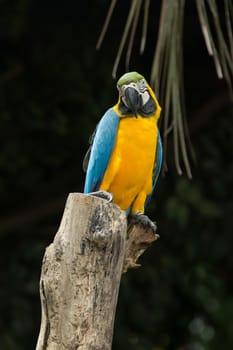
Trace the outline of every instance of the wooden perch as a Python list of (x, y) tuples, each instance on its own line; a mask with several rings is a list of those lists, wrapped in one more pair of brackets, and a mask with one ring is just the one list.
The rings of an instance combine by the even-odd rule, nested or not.
[(115, 205), (99, 198), (77, 193), (72, 193), (68, 197), (61, 224), (52, 244), (46, 250), (43, 261), (40, 283), (40, 292), (42, 312), (41, 326), (37, 344), (36, 350), (61, 350), (65, 349), (76, 350), (111, 350), (115, 312), (122, 271), (126, 272), (129, 267), (138, 266), (136, 262), (138, 258), (151, 243), (158, 238), (150, 229), (146, 230), (139, 225), (134, 226), (127, 234), (127, 220), (124, 212)]

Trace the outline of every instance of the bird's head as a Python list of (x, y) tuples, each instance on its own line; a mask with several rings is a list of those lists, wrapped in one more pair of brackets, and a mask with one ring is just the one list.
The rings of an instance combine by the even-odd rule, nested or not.
[(148, 85), (144, 77), (140, 74), (136, 72), (129, 72), (125, 74), (118, 80), (117, 84), (118, 92), (119, 90), (120, 103), (125, 105), (121, 107), (126, 110), (130, 113), (130, 112), (136, 116), (141, 111), (143, 111), (144, 107), (149, 101), (151, 97), (150, 92), (148, 89)]

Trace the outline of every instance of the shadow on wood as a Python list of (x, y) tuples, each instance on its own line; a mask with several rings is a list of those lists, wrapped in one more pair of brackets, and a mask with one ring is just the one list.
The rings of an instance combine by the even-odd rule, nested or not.
[(119, 207), (100, 198), (72, 192), (68, 197), (61, 224), (52, 244), (46, 250), (43, 261), (40, 284), (40, 290), (42, 313), (41, 325), (36, 350), (57, 350), (68, 349), (91, 350), (110, 350), (112, 342), (114, 319), (122, 271), (126, 272), (129, 267), (139, 266), (136, 262), (138, 258), (151, 243), (159, 237), (149, 230), (145, 230), (139, 225), (134, 226), (127, 234), (127, 222), (125, 214)]

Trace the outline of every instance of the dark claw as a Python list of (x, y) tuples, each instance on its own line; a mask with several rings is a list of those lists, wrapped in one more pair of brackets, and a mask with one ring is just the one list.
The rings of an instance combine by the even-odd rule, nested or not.
[(129, 220), (129, 224), (133, 224), (133, 225), (137, 224), (141, 224), (143, 227), (147, 228), (151, 228), (154, 233), (156, 233), (156, 231), (157, 227), (155, 223), (150, 220), (149, 217), (141, 213), (135, 213), (137, 214), (130, 215)]
[(91, 192), (87, 194), (90, 195), (104, 199), (108, 201), (108, 202), (112, 202), (113, 198), (113, 197), (112, 193), (110, 193), (106, 191), (98, 191), (94, 192)]

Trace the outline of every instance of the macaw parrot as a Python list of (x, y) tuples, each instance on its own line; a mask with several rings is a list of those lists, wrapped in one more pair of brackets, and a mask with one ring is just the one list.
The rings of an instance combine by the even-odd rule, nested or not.
[(155, 230), (155, 225), (144, 213), (145, 207), (150, 199), (160, 172), (162, 160), (162, 145), (157, 123), (161, 112), (161, 108), (153, 91), (143, 76), (136, 72), (128, 72), (121, 77), (117, 83), (117, 88), (119, 92), (118, 102), (112, 107), (107, 110), (98, 124), (95, 131), (90, 140), (90, 146), (84, 159), (83, 165), (86, 175), (84, 193), (91, 194), (104, 198), (116, 204), (125, 212), (131, 223), (140, 223), (145, 226), (148, 226)]

